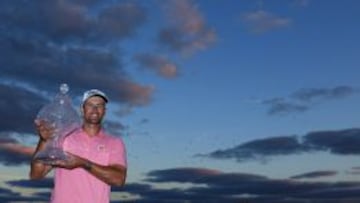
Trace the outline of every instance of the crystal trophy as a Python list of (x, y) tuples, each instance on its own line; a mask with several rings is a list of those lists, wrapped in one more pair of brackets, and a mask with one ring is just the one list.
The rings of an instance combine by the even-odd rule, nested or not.
[(67, 160), (66, 153), (63, 151), (62, 146), (64, 139), (80, 127), (80, 117), (75, 109), (73, 108), (71, 100), (68, 94), (69, 88), (67, 84), (60, 84), (60, 92), (56, 95), (52, 101), (41, 108), (37, 115), (36, 119), (44, 122), (47, 128), (52, 129), (52, 134), (47, 140), (45, 148), (35, 154), (34, 159), (50, 165), (58, 160)]

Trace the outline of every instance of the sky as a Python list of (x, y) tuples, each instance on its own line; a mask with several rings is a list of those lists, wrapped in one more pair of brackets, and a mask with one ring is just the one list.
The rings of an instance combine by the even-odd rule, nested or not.
[(256, 203), (360, 202), (360, 159), (360, 83), (358, 79), (360, 71), (360, 2), (356, 0), (279, 0), (275, 1), (247, 0), (60, 0), (2, 0), (0, 5), (0, 114), (3, 118), (0, 124), (0, 202), (48, 202), (53, 184), (53, 173), (40, 181), (30, 180), (28, 176), (31, 156), (38, 139), (33, 122), (40, 108), (52, 101), (62, 83), (68, 84), (74, 109), (79, 109), (82, 92), (95, 87), (105, 92), (110, 99), (104, 124), (107, 131), (122, 138), (126, 146), (128, 162), (128, 175), (125, 187), (112, 187), (111, 203), (126, 202), (247, 202)]

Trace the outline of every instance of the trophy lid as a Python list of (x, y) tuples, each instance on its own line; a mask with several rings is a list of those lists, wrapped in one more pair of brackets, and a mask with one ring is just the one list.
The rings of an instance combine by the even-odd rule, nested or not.
[(65, 83), (64, 83), (60, 85), (60, 91), (62, 94), (66, 94), (69, 90), (69, 86)]

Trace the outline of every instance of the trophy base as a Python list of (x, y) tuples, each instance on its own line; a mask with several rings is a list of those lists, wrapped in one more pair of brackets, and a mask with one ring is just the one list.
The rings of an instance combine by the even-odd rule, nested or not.
[(40, 151), (35, 155), (34, 160), (39, 161), (43, 163), (48, 165), (52, 165), (56, 163), (55, 162), (60, 160), (63, 161), (67, 160), (67, 156), (65, 152), (62, 149), (53, 147), (49, 147), (42, 151)]

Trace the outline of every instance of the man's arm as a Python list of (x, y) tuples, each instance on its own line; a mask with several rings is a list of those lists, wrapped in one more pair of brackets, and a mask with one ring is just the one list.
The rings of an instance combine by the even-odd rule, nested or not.
[(70, 153), (68, 153), (68, 159), (64, 161), (56, 161), (54, 164), (55, 167), (60, 167), (68, 169), (82, 168), (86, 170), (93, 175), (102, 181), (110, 185), (118, 186), (122, 186), (125, 184), (127, 172), (127, 168), (118, 164), (115, 164), (106, 166), (100, 165), (83, 158)]
[(110, 185), (118, 186), (122, 186), (124, 185), (126, 180), (127, 168), (117, 164), (115, 165), (104, 166), (93, 163), (89, 161), (87, 161), (82, 167), (88, 171), (90, 173), (99, 179), (105, 182)]
[(48, 126), (45, 121), (39, 120), (35, 120), (34, 122), (39, 136), (39, 140), (35, 151), (33, 154), (31, 163), (30, 174), (29, 172), (30, 179), (40, 179), (46, 176), (52, 168), (52, 166), (48, 165), (45, 164), (39, 161), (34, 160), (34, 156), (40, 151), (44, 150), (47, 141), (53, 132), (53, 129), (48, 127)]
[[(51, 171), (52, 167), (53, 166), (47, 165), (39, 161), (37, 161), (32, 158), (31, 164), (30, 175), (29, 173), (30, 179), (39, 179), (43, 178)], [(37, 152), (42, 150), (45, 148), (46, 142), (46, 141), (40, 138), (36, 149), (33, 155), (33, 157), (34, 157)]]

